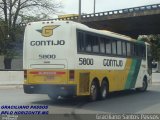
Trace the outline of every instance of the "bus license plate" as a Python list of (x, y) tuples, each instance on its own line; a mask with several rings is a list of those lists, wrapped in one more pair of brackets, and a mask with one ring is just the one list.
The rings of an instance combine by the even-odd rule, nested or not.
[(55, 79), (54, 78), (54, 76), (46, 76), (46, 79), (51, 80)]

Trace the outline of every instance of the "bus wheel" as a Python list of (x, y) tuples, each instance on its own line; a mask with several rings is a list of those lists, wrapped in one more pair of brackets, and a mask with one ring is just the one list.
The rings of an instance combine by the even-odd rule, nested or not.
[(48, 94), (49, 98), (53, 101), (56, 101), (58, 98), (58, 96), (52, 94)]
[(98, 96), (98, 86), (95, 81), (93, 81), (90, 87), (90, 99), (89, 97), (90, 101), (96, 101)]
[(106, 99), (106, 98), (108, 94), (108, 90), (109, 92), (108, 87), (108, 85), (106, 81), (103, 81), (101, 86), (100, 93), (100, 99), (102, 100)]
[(147, 78), (145, 76), (143, 80), (142, 87), (141, 88), (137, 88), (138, 91), (143, 92), (147, 90), (148, 85)]
[(148, 83), (146, 78), (144, 78), (143, 83), (141, 90), (142, 91), (146, 91), (148, 86)]

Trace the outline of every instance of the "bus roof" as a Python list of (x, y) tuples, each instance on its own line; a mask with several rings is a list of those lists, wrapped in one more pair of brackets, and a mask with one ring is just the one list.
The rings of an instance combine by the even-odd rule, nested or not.
[(32, 24), (45, 24), (43, 25), (47, 24), (46, 25), (50, 23), (54, 23), (58, 24), (56, 23), (61, 24), (66, 23), (70, 24), (78, 29), (86, 31), (95, 33), (108, 36), (111, 37), (112, 37), (125, 40), (134, 42), (143, 43), (145, 42), (138, 40), (132, 38), (128, 36), (113, 32), (106, 30), (100, 30), (91, 28), (83, 24), (77, 22), (71, 21), (63, 21), (57, 20), (55, 21), (51, 20), (49, 21), (40, 21), (36, 22), (28, 23), (29, 25)]

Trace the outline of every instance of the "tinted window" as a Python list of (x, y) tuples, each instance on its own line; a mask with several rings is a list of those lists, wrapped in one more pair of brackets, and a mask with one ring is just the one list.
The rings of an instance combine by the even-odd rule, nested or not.
[(107, 39), (105, 39), (106, 45), (106, 52), (107, 54), (111, 54), (111, 40)]
[(95, 53), (99, 52), (99, 42), (98, 37), (94, 36), (92, 38), (92, 46), (93, 52), (97, 52)]
[(118, 55), (122, 55), (122, 46), (121, 41), (117, 41), (117, 53)]
[(85, 37), (85, 44), (86, 50), (87, 52), (91, 52), (92, 50), (92, 44), (93, 36), (89, 35), (91, 34), (86, 34)]
[(127, 56), (131, 57), (129, 56), (137, 57), (145, 59), (146, 57), (146, 48), (144, 44), (137, 43), (135, 42), (131, 42), (124, 40), (118, 39), (120, 40), (111, 37), (98, 34), (85, 31), (79, 30), (77, 30), (77, 48), (78, 52), (82, 52), (87, 54), (91, 53), (96, 55), (103, 54), (111, 55), (112, 53), (115, 57), (117, 54), (117, 57), (122, 56), (120, 55)]
[(132, 56), (136, 56), (135, 48), (135, 44), (133, 43), (131, 43), (131, 54)]
[(105, 53), (105, 38), (100, 38), (100, 53)]
[(126, 55), (126, 42), (122, 42), (122, 53), (125, 57)]
[(127, 43), (127, 56), (131, 56), (131, 44), (129, 43)]
[(114, 41), (116, 40), (112, 41), (112, 54), (116, 54), (117, 52), (117, 51), (116, 47), (117, 49), (116, 45), (116, 41)]
[(84, 51), (85, 49), (85, 45), (84, 36), (83, 32), (76, 32), (78, 33), (77, 37), (78, 41), (78, 51)]
[(139, 45), (139, 50), (138, 48), (139, 53), (138, 51), (139, 55), (138, 53), (139, 57), (144, 58), (145, 58), (145, 54), (146, 56), (145, 51), (145, 46), (143, 45)]

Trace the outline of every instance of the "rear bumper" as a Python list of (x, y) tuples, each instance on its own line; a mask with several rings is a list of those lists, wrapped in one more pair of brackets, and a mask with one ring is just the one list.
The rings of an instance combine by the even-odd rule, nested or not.
[(25, 93), (30, 94), (53, 94), (57, 96), (72, 96), (76, 95), (76, 85), (52, 85), (44, 84), (46, 85), (34, 84), (35, 85), (24, 84), (23, 87)]

